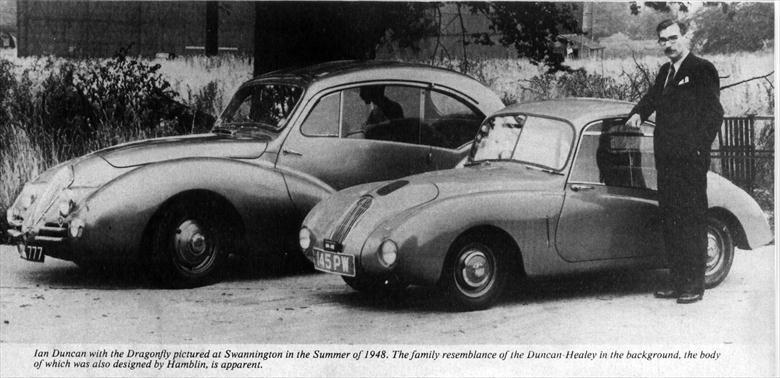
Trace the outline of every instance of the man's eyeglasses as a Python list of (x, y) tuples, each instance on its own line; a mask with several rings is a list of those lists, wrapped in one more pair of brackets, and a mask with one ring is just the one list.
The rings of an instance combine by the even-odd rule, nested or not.
[(668, 42), (675, 42), (681, 37), (678, 35), (673, 35), (666, 38), (664, 38), (662, 37), (658, 39), (658, 43), (661, 45), (662, 45)]

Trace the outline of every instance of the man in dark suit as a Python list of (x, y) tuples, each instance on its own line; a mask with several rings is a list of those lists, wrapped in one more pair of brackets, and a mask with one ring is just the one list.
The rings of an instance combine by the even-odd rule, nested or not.
[(686, 26), (680, 22), (665, 20), (658, 25), (657, 30), (659, 44), (670, 61), (661, 67), (654, 84), (633, 110), (626, 126), (637, 127), (656, 111), (656, 126), (654, 136), (655, 159), (658, 176), (658, 197), (663, 227), (664, 246), (670, 271), (670, 279), (666, 286), (655, 292), (655, 296), (661, 298), (677, 298), (677, 303), (691, 303), (702, 299), (704, 290), (705, 270), (707, 247), (706, 214), (707, 210), (706, 177), (710, 161), (710, 147), (722, 123), (723, 111), (719, 99), (719, 76), (713, 64), (690, 53), (686, 36)]

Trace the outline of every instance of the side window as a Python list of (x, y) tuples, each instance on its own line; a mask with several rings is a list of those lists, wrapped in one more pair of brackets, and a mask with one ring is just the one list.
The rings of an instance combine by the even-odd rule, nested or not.
[(453, 149), (461, 146), (473, 140), (484, 117), (483, 115), (475, 111), (459, 100), (443, 93), (427, 90), (425, 94), (425, 103), (423, 124), (421, 132), (422, 143), (434, 146)]
[(339, 136), (340, 92), (327, 95), (321, 98), (307, 117), (301, 127), (301, 132), (307, 136), (330, 136), (335, 137)]
[(344, 90), (342, 125), (342, 137), (349, 138), (360, 138), (416, 144), (420, 144), (420, 103), (421, 89), (413, 87), (384, 85), (369, 85), (361, 87)]
[(589, 126), (583, 133), (578, 154), (572, 172), (571, 181), (601, 183), (610, 186), (628, 187), (657, 190), (657, 179), (652, 139), (653, 127), (644, 124), (639, 131), (626, 129), (623, 125), (624, 119), (615, 119), (600, 122)]

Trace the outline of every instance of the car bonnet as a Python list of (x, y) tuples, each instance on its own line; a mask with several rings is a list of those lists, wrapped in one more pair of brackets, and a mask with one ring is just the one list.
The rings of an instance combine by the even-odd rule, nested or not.
[(193, 157), (207, 157), (249, 159), (260, 157), (265, 150), (268, 144), (266, 140), (253, 138), (240, 138), (211, 134), (200, 134), (191, 136), (151, 139), (119, 145), (95, 152), (114, 167), (128, 167), (169, 160)]

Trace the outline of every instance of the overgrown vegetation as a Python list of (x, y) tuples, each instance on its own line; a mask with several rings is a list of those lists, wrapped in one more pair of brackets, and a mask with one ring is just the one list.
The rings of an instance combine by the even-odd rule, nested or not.
[[(178, 102), (178, 96), (169, 83), (159, 72), (159, 65), (128, 58), (120, 53), (112, 59), (99, 61), (38, 60), (24, 68), (5, 60), (0, 60), (0, 181), (0, 210), (4, 213), (24, 184), (43, 170), (60, 162), (115, 144), (146, 138), (182, 134), (194, 131), (202, 131), (205, 127), (196, 127), (204, 117), (193, 117), (197, 112)], [(204, 92), (192, 96), (197, 105), (200, 98), (209, 94)], [(4, 229), (5, 217), (0, 222), (0, 228)]]
[[(210, 117), (216, 116), (239, 85), (251, 76), (252, 61), (241, 57), (187, 57), (160, 61), (135, 60), (119, 55), (109, 60), (80, 60), (17, 58), (11, 61), (0, 59), (0, 194), (0, 229), (4, 229), (5, 211), (25, 183), (52, 165), (114, 144), (146, 138), (208, 131)], [(584, 60), (569, 62), (574, 71), (550, 73), (544, 68), (519, 59), (471, 59), (468, 65), (456, 59), (442, 59), (425, 62), (435, 65), (463, 71), (486, 84), (502, 97), (505, 103), (575, 96), (601, 97), (635, 101), (645, 92), (663, 58), (651, 56), (633, 59)], [(774, 90), (771, 80), (757, 80), (724, 90), (720, 97), (728, 116), (773, 115)], [(774, 56), (770, 53), (707, 56), (721, 72), (723, 85), (771, 72)], [(772, 210), (774, 201), (773, 160), (759, 161), (757, 189), (754, 194), (764, 209)], [(774, 149), (773, 126), (763, 128), (759, 148)]]

